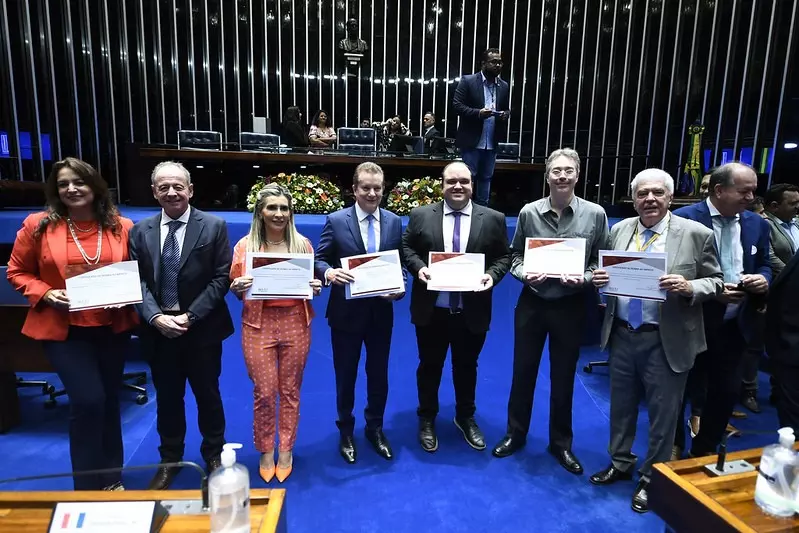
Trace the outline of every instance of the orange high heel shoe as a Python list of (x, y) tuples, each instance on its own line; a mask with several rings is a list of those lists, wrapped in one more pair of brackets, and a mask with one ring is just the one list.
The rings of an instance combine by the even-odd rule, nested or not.
[(272, 467), (267, 469), (262, 466), (259, 466), (259, 474), (262, 479), (268, 484), (276, 474), (276, 469), (274, 465)]
[(275, 474), (279, 482), (284, 482), (289, 476), (292, 472), (293, 468), (293, 456), (292, 461), (288, 467), (282, 467), (276, 464)]

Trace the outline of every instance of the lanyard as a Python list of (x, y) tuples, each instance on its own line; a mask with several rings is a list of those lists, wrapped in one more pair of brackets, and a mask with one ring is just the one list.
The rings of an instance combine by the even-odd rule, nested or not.
[(636, 227), (636, 243), (637, 251), (641, 252), (645, 251), (657, 240), (660, 235), (653, 232), (653, 236), (647, 241), (642, 246), (640, 236)]

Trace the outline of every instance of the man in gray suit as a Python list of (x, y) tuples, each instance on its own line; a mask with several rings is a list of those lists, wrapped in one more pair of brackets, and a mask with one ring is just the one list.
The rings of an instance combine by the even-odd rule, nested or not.
[[(675, 216), (668, 211), (674, 189), (673, 179), (663, 170), (647, 169), (636, 175), (631, 184), (632, 195), (638, 216), (618, 223), (611, 230), (609, 248), (615, 250), (667, 253), (667, 273), (660, 278), (659, 285), (668, 298), (662, 303), (631, 298), (609, 297), (602, 332), (602, 347), (610, 345), (610, 373), (611, 405), (609, 450), (612, 462), (607, 468), (591, 476), (590, 481), (597, 485), (607, 485), (622, 479), (631, 479), (637, 457), (631, 452), (635, 437), (639, 403), (642, 391), (647, 401), (649, 416), (649, 444), (646, 457), (639, 470), (640, 480), (633, 494), (632, 509), (641, 513), (648, 511), (647, 490), (653, 464), (669, 460), (687, 377), (697, 354), (707, 349), (701, 303), (721, 293), (723, 289), (723, 276), (716, 258), (713, 232), (699, 223)], [(610, 279), (606, 270), (594, 270), (593, 283), (595, 287), (604, 287)]]
[(782, 271), (799, 248), (799, 226), (794, 218), (799, 214), (799, 186), (782, 183), (773, 186), (767, 191), (764, 202), (767, 219), (769, 223), (771, 243), (769, 258), (774, 278)]

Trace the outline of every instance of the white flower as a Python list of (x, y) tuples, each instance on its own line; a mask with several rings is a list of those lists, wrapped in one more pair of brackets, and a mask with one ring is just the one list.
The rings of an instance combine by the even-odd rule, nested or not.
[(419, 202), (417, 201), (415, 201), (411, 203), (411, 207), (415, 207), (413, 208), (419, 207)]
[(432, 193), (433, 191), (433, 190), (430, 186), (426, 187), (426, 191), (429, 193)]
[(313, 202), (314, 201), (310, 198), (306, 198), (305, 201), (306, 204), (312, 204)]
[(407, 200), (409, 197), (409, 195), (407, 194), (403, 194), (402, 197), (403, 200)]

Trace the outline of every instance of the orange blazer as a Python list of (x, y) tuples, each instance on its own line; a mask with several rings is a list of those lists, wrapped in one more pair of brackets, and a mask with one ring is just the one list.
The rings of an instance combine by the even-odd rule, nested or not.
[[(262, 310), (267, 301), (259, 300), (243, 300), (242, 323), (257, 329), (261, 328)], [(247, 246), (249, 237), (245, 236), (235, 245), (230, 274), (231, 281), (243, 275), (246, 271), (246, 260)], [(303, 300), (306, 316), (306, 324), (309, 325), (315, 314), (309, 300)], [(306, 248), (308, 253), (313, 253), (313, 249), (309, 241), (306, 239)]]
[[(64, 270), (67, 264), (67, 248), (68, 230), (65, 222), (50, 223), (45, 231), (38, 238), (34, 237), (34, 231), (47, 213), (41, 212), (27, 216), (17, 234), (8, 266), (7, 275), (9, 281), (14, 288), (28, 299), (30, 306), (22, 331), (24, 335), (37, 340), (66, 340), (68, 334), (69, 322), (68, 312), (55, 309), (41, 300), (50, 289), (65, 289)], [(121, 230), (119, 237), (113, 235), (110, 229), (104, 229), (111, 244), (113, 263), (128, 260), (128, 234), (133, 225), (132, 221), (120, 216)], [(111, 310), (113, 332), (120, 333), (134, 329), (138, 324), (138, 317), (134, 306), (128, 306)]]

